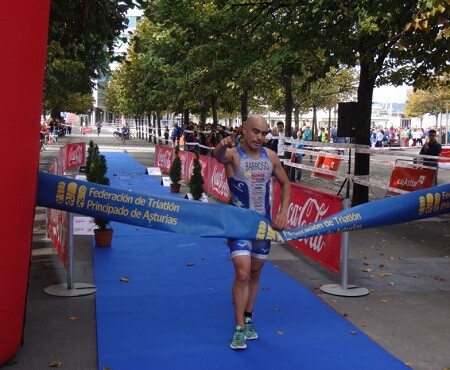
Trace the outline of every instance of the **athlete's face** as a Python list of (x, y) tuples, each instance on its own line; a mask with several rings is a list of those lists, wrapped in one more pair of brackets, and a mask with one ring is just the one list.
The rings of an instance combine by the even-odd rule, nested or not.
[(248, 148), (257, 151), (265, 141), (265, 138), (269, 132), (269, 127), (265, 120), (263, 119), (254, 118), (247, 121), (244, 127), (244, 139), (246, 144)]

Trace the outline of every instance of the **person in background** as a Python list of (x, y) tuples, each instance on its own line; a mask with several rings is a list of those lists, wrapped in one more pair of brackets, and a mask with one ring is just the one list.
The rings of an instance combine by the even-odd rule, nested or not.
[[(424, 158), (423, 163), (425, 166), (438, 167), (438, 157), (442, 151), (442, 147), (440, 143), (436, 139), (436, 130), (430, 129), (428, 133), (428, 136), (419, 153), (420, 155), (435, 156), (437, 159), (431, 158)], [(436, 170), (435, 185), (437, 185), (437, 168)]]
[[(243, 138), (237, 148), (232, 134), (220, 140), (214, 150), (214, 156), (218, 162), (224, 164), (229, 187), (231, 194), (231, 204), (253, 210), (269, 220), (271, 219), (270, 202), (270, 185), (273, 175), (280, 184), (281, 190), (281, 199), (280, 208), (272, 220), (272, 226), (277, 229), (284, 229), (287, 225), (291, 189), (289, 180), (276, 153), (262, 146), (269, 131), (269, 127), (266, 120), (260, 115), (250, 115), (243, 127)], [(234, 306), (235, 326), (234, 333), (229, 346), (234, 350), (247, 348), (246, 339), (253, 340), (258, 338), (258, 334), (254, 328), (252, 319), (254, 306), (258, 290), (261, 272), (270, 250), (270, 241), (245, 240), (229, 239), (228, 243), (235, 272), (232, 288), (232, 294)]]

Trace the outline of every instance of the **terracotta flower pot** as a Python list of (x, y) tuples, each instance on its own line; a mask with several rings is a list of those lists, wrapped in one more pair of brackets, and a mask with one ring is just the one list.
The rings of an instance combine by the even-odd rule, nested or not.
[(172, 193), (180, 193), (181, 184), (175, 184), (171, 183), (170, 185), (170, 189)]
[(113, 231), (112, 229), (104, 230), (94, 229), (95, 246), (100, 247), (111, 247), (112, 243)]

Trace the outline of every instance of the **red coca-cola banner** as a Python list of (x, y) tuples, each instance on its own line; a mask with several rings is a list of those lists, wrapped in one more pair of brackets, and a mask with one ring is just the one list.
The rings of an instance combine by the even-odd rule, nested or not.
[(215, 159), (211, 158), (210, 161), (210, 171), (209, 169), (210, 177), (210, 181), (209, 179), (210, 184), (209, 193), (217, 199), (223, 202), (227, 203), (231, 196), (229, 189), (224, 165), (216, 161)]
[[(342, 199), (341, 197), (305, 187), (297, 184), (291, 184), (291, 201), (289, 206), (288, 221), (288, 228), (298, 227), (318, 221), (334, 214), (342, 210)], [(333, 271), (339, 273), (340, 267), (341, 233), (324, 235), (288, 242), (295, 248), (319, 263)], [(274, 181), (273, 200), (272, 211), (278, 210), (280, 205), (280, 187), (277, 181)]]
[(155, 149), (155, 166), (160, 168), (161, 172), (164, 173), (169, 173), (174, 153), (173, 152), (173, 148), (159, 145), (157, 145)]
[(80, 143), (74, 143), (68, 144), (64, 146), (66, 162), (65, 166), (65, 170), (79, 167), (85, 165), (86, 159), (86, 145), (85, 141)]
[[(390, 187), (399, 189), (405, 191), (409, 192), (426, 188), (434, 186), (434, 184), (436, 173), (436, 169), (432, 168), (412, 167), (404, 167), (397, 164), (393, 169), (390, 180), (389, 185)], [(397, 195), (398, 193), (388, 190), (387, 193), (389, 195)]]
[[(316, 168), (320, 168), (335, 172), (338, 170), (340, 163), (341, 159), (337, 157), (319, 155), (316, 160), (314, 167)], [(335, 179), (335, 176), (328, 174), (314, 171), (311, 176), (314, 176), (324, 178), (332, 180)]]
[[(205, 192), (208, 192), (209, 184), (209, 161), (210, 157), (209, 157), (201, 155), (199, 157), (199, 161), (201, 165), (201, 171), (204, 181), (204, 183), (203, 188)], [(186, 174), (190, 175), (187, 177), (191, 178), (190, 177), (193, 172), (193, 165), (195, 157), (195, 153), (191, 152), (187, 152), (187, 168), (186, 173)]]

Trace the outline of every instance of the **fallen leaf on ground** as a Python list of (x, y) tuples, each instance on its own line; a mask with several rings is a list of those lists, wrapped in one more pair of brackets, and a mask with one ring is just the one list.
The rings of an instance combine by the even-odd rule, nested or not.
[(130, 281), (128, 277), (121, 277), (120, 280), (122, 282), (129, 282)]
[(387, 303), (389, 301), (385, 299), (381, 299), (380, 302), (385, 303)]
[(79, 319), (79, 317), (75, 316), (71, 316), (70, 315), (69, 320), (74, 321), (80, 320)]
[(437, 276), (432, 276), (433, 279), (439, 281), (445, 281), (445, 279), (441, 278), (443, 277)]
[(358, 334), (357, 333), (357, 331), (353, 330), (352, 330), (348, 332), (351, 334), (354, 335)]
[(188, 262), (186, 265), (189, 267), (196, 265), (192, 262)]
[(283, 335), (284, 333), (284, 331), (278, 330), (276, 332), (277, 335)]
[(361, 270), (364, 272), (371, 272), (373, 271), (369, 268)]
[(48, 366), (54, 368), (58, 368), (62, 366), (62, 362), (58, 361), (49, 361)]
[(378, 275), (381, 277), (391, 276), (391, 274), (387, 272), (383, 272)]

